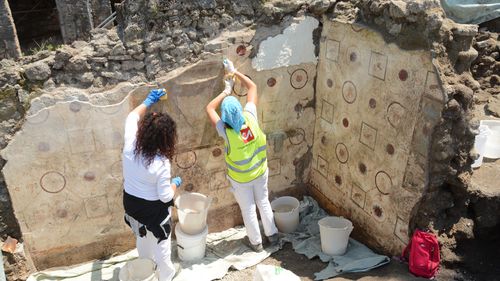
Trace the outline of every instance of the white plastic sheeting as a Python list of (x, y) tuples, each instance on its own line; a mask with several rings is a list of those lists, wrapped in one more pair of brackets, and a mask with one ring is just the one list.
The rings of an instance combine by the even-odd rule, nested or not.
[[(174, 281), (206, 281), (220, 279), (227, 274), (230, 267), (240, 270), (256, 265), (281, 248), (285, 242), (291, 242), (296, 253), (305, 255), (310, 259), (317, 256), (324, 262), (328, 264), (323, 270), (315, 274), (317, 280), (327, 279), (347, 272), (364, 272), (390, 262), (388, 257), (374, 253), (364, 245), (350, 238), (346, 254), (342, 256), (332, 256), (325, 254), (321, 251), (320, 233), (318, 224), (319, 220), (328, 214), (319, 207), (317, 202), (311, 197), (305, 196), (300, 205), (300, 224), (296, 231), (285, 235), (280, 241), (279, 245), (271, 246), (259, 253), (253, 252), (241, 242), (246, 233), (245, 228), (240, 226), (216, 233), (210, 233), (207, 237), (207, 247), (206, 256), (201, 260), (190, 262), (181, 262), (177, 256), (177, 244), (172, 240), (172, 257), (174, 264), (180, 263), (180, 272), (174, 277)], [(134, 250), (123, 255), (100, 261), (95, 261), (75, 266), (47, 270), (31, 275), (27, 281), (48, 281), (56, 280), (79, 281), (118, 281), (118, 274), (120, 269), (127, 261), (137, 258), (137, 251)], [(293, 271), (293, 267), (288, 269)]]
[[(230, 267), (240, 270), (256, 265), (278, 250), (280, 246), (269, 247), (259, 253), (254, 252), (242, 243), (242, 239), (246, 234), (244, 227), (235, 227), (222, 232), (214, 233), (209, 234), (207, 238), (207, 247), (206, 256), (201, 260), (190, 262), (183, 262), (178, 259), (176, 241), (172, 240), (172, 259), (175, 264), (180, 264), (180, 270), (174, 278), (174, 281), (206, 281), (219, 279), (226, 275)], [(55, 280), (78, 281), (119, 281), (118, 274), (120, 269), (129, 260), (136, 259), (138, 254), (136, 249), (125, 254), (105, 260), (94, 261), (79, 265), (50, 269), (32, 274), (27, 281), (50, 281)]]
[(253, 281), (300, 281), (300, 278), (292, 272), (288, 270), (278, 266), (268, 265), (262, 265), (258, 264), (255, 270), (253, 277)]
[(459, 23), (470, 24), (478, 24), (500, 17), (500, 0), (441, 0), (441, 4), (446, 13), (448, 17)]

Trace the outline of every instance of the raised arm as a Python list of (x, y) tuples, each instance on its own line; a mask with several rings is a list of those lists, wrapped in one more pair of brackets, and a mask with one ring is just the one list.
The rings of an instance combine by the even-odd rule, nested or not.
[(124, 142), (124, 151), (131, 151), (134, 149), (133, 145), (135, 141), (136, 135), (138, 128), (138, 123), (144, 116), (150, 106), (158, 101), (162, 96), (166, 95), (166, 91), (163, 89), (157, 89), (150, 91), (146, 99), (129, 113), (126, 119), (125, 125)]
[(143, 104), (140, 104), (140, 105), (133, 109), (132, 112), (133, 113), (137, 114), (138, 116), (139, 114), (139, 119), (142, 119), (144, 116), (147, 110), (147, 106)]
[(258, 98), (257, 95), (257, 87), (255, 83), (249, 78), (245, 75), (238, 71), (235, 71), (234, 74), (241, 82), (243, 86), (247, 88), (247, 102), (251, 102), (257, 105)]
[(225, 85), (225, 89), (206, 106), (206, 111), (210, 120), (211, 124), (215, 127), (220, 118), (216, 110), (219, 106), (224, 98), (229, 95), (231, 94), (233, 83), (233, 79), (229, 79), (224, 81)]
[(255, 104), (256, 105), (258, 100), (257, 93), (257, 87), (255, 83), (249, 78), (245, 75), (238, 71), (236, 69), (233, 63), (233, 62), (228, 59), (224, 59), (223, 63), (226, 71), (229, 75), (233, 75), (237, 77), (241, 82), (243, 86), (247, 88), (247, 103), (250, 102)]
[(166, 95), (166, 90), (164, 89), (154, 89), (152, 90), (151, 90), (146, 98), (143, 102), (143, 103), (136, 107), (132, 112), (133, 112), (139, 115), (139, 118), (142, 118), (145, 114), (148, 108), (157, 102), (158, 102), (161, 97)]

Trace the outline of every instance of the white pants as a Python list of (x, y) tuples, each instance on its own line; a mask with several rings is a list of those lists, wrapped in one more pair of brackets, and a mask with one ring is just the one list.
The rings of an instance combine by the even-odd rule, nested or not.
[(152, 232), (148, 231), (146, 237), (136, 237), (136, 246), (138, 250), (139, 257), (143, 258), (147, 258), (152, 260), (156, 263), (159, 273), (159, 281), (168, 281), (172, 280), (175, 274), (175, 269), (170, 257), (171, 255), (171, 235), (169, 235), (169, 238), (161, 241), (162, 242), (158, 243), (158, 239), (154, 236)]
[(262, 238), (260, 233), (259, 224), (256, 211), (256, 205), (258, 207), (264, 230), (266, 236), (271, 236), (277, 233), (278, 230), (274, 222), (274, 218), (271, 206), (268, 197), (268, 170), (266, 173), (260, 177), (248, 183), (238, 183), (231, 179), (232, 188), (231, 190), (240, 207), (248, 237), (251, 243), (255, 245), (262, 243)]

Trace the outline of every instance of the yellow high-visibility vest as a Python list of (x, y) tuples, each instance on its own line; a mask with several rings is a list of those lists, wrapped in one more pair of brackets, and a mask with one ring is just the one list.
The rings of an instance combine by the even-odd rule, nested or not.
[(266, 142), (266, 135), (263, 133), (255, 119), (247, 112), (243, 112), (245, 123), (239, 133), (231, 128), (226, 128), (226, 132), (228, 143), (226, 146), (226, 151), (225, 158), (228, 169), (228, 176), (236, 182), (244, 183), (252, 181), (265, 173), (267, 169)]

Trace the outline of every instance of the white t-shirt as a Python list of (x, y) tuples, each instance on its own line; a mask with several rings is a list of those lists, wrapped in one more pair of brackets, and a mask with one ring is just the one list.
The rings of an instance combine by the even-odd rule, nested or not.
[[(225, 123), (221, 120), (219, 120), (216, 125), (216, 129), (219, 135), (224, 138), (224, 139), (227, 145), (228, 141), (228, 140), (225, 129)], [(249, 102), (245, 105), (244, 110), (245, 111), (249, 113), (255, 118), (256, 122), (258, 122), (257, 111), (255, 103)]]
[(127, 193), (136, 197), (151, 201), (160, 200), (165, 203), (171, 201), (174, 196), (174, 192), (170, 186), (171, 185), (170, 164), (169, 160), (161, 156), (157, 156), (149, 166), (145, 167), (142, 156), (136, 159), (134, 152), (136, 141), (136, 135), (138, 128), (138, 122), (141, 118), (136, 112), (131, 112), (127, 117), (125, 126), (124, 145), (122, 156), (122, 160), (124, 183), (124, 188)]

